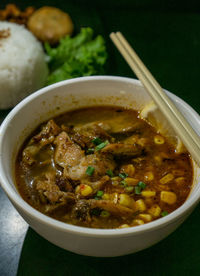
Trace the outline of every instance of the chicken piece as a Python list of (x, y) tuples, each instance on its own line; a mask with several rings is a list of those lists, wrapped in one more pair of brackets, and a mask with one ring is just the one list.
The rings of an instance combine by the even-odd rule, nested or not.
[(60, 127), (52, 120), (49, 120), (46, 125), (42, 128), (41, 132), (33, 137), (30, 142), (31, 144), (33, 143), (37, 143), (39, 142), (41, 146), (43, 146), (50, 143), (54, 140), (55, 136), (57, 136), (61, 131)]
[(74, 217), (79, 220), (82, 221), (87, 221), (87, 222), (91, 221), (90, 212), (90, 203), (89, 205), (88, 200), (87, 200), (82, 199), (78, 201), (74, 206), (72, 210), (72, 218)]
[(53, 7), (44, 6), (33, 13), (30, 17), (27, 24), (29, 29), (37, 38), (43, 42), (49, 42), (50, 44), (54, 44), (58, 42), (63, 36), (72, 34), (74, 27), (71, 19), (70, 16), (66, 13), (57, 8)]
[(119, 134), (126, 134), (130, 133), (137, 132), (142, 128), (143, 128), (145, 124), (143, 121), (139, 121), (137, 120), (134, 122), (129, 120), (126, 114), (124, 114), (120, 113), (122, 114), (114, 117), (114, 118), (103, 121), (100, 123), (99, 124), (100, 126), (110, 134), (112, 135)]
[(42, 128), (41, 132), (33, 137), (28, 144), (28, 145), (24, 150), (22, 154), (23, 154), (23, 162), (25, 166), (28, 165), (30, 166), (31, 165), (35, 163), (35, 157), (44, 146), (51, 143), (55, 138), (56, 134), (57, 136), (61, 130), (60, 129), (55, 123), (53, 120), (51, 120)]
[(128, 217), (134, 214), (136, 211), (135, 209), (129, 208), (113, 202), (109, 200), (99, 200), (91, 199), (87, 201), (90, 205), (90, 207), (91, 209), (96, 208), (104, 209), (105, 210), (116, 216), (127, 217)]
[(38, 145), (31, 145), (29, 146), (28, 146), (24, 149), (22, 155), (23, 157), (22, 161), (23, 159), (23, 166), (24, 164), (26, 168), (26, 165), (30, 166), (35, 163), (35, 156), (40, 150), (40, 146)]
[(116, 204), (111, 201), (107, 200), (102, 200), (88, 199), (90, 200), (81, 199), (75, 204), (72, 210), (72, 216), (81, 221), (85, 221), (90, 222), (91, 220), (91, 218), (90, 213), (92, 209), (101, 209), (105, 210), (109, 212), (115, 216), (125, 217), (129, 217), (133, 215), (137, 211), (124, 206), (123, 206), (119, 204)]
[(137, 156), (142, 154), (143, 147), (137, 144), (130, 144), (116, 143), (114, 144), (109, 144), (100, 151), (103, 153), (109, 153), (115, 156), (126, 157), (132, 157)]
[(67, 133), (63, 131), (57, 136), (54, 142), (56, 146), (54, 158), (56, 163), (67, 170), (71, 168), (72, 169), (79, 164), (83, 157), (84, 157), (84, 153), (78, 145), (72, 142)]
[(106, 125), (101, 122), (93, 122), (82, 125), (78, 125), (74, 127), (74, 131), (90, 137), (90, 138), (101, 137), (99, 136), (106, 138), (110, 138), (110, 136), (107, 132), (110, 128), (106, 123)]
[(59, 202), (61, 203), (57, 203), (53, 205), (51, 204), (46, 204), (44, 209), (44, 213), (49, 215), (59, 210), (66, 208), (67, 204), (66, 206), (66, 202)]
[(69, 193), (60, 191), (59, 187), (55, 184), (55, 178), (56, 180), (55, 174), (56, 173), (52, 171), (45, 174), (45, 179), (43, 180), (37, 180), (36, 183), (36, 189), (38, 192), (43, 202), (44, 202), (44, 198), (46, 198), (50, 204), (55, 204), (59, 202), (62, 202), (66, 204), (68, 200), (72, 201), (75, 200), (75, 197), (73, 193)]
[(90, 148), (92, 145), (91, 139), (88, 137), (81, 134), (77, 132), (76, 132), (71, 135), (71, 139), (76, 143), (82, 148), (83, 148), (83, 149), (87, 147)]
[(116, 165), (114, 161), (111, 156), (106, 155), (102, 155), (97, 153), (98, 154), (94, 154), (88, 155), (81, 159), (82, 160), (79, 159), (76, 166), (70, 167), (68, 166), (64, 168), (64, 176), (73, 180), (80, 180), (87, 179), (91, 177), (86, 174), (87, 167), (90, 166), (94, 168), (93, 179), (98, 179), (102, 176), (105, 175), (107, 170), (114, 170), (114, 169)]
[(104, 175), (105, 175), (107, 170), (113, 170), (115, 167), (115, 163), (113, 160), (112, 156), (106, 155), (102, 155), (98, 153), (85, 156), (83, 151), (81, 150), (80, 146), (71, 141), (69, 137), (66, 132), (61, 132), (56, 138), (54, 142), (56, 145), (55, 153), (54, 157), (55, 163), (64, 168), (63, 176), (70, 179), (75, 180), (81, 180), (86, 179), (89, 177), (86, 173), (88, 166), (93, 166), (94, 170), (92, 177), (98, 179)]
[(97, 191), (102, 190), (103, 190), (103, 189), (107, 182), (108, 183), (110, 181), (110, 177), (106, 175), (104, 176), (99, 180), (94, 182), (86, 181), (88, 180), (81, 182), (81, 184), (85, 184), (91, 186), (93, 191), (93, 194), (96, 194)]
[(142, 147), (146, 147), (144, 146), (148, 145), (149, 140), (148, 139), (143, 137), (141, 138), (140, 139), (139, 135), (133, 135), (129, 137), (124, 140), (123, 139), (123, 143), (128, 144), (134, 144), (136, 143), (142, 146)]
[(98, 137), (103, 140), (102, 141), (106, 140), (110, 141), (113, 139), (97, 122), (93, 122), (84, 125), (75, 127), (74, 130), (75, 134), (72, 137), (72, 139), (82, 147), (87, 147), (89, 148), (94, 146), (94, 144), (92, 142), (93, 139), (97, 137)]
[(124, 127), (113, 128), (110, 132), (112, 134), (125, 134), (134, 132), (140, 129), (141, 125), (140, 127), (140, 123), (137, 122), (133, 125), (132, 125)]
[(60, 202), (56, 202), (55, 204), (46, 204), (45, 207), (44, 212), (48, 214), (50, 214), (54, 212), (59, 210), (64, 209), (66, 210), (66, 206), (68, 208), (75, 203), (75, 197), (73, 193), (67, 192), (68, 193), (64, 193), (62, 198), (61, 198)]
[(58, 186), (61, 191), (68, 192), (72, 192), (73, 190), (72, 186), (68, 179), (61, 176), (56, 176), (56, 180), (54, 181), (56, 181), (56, 185)]

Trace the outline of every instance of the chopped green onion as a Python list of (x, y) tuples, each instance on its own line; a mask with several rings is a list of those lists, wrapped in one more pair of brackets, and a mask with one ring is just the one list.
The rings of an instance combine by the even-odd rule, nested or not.
[(110, 213), (108, 211), (104, 210), (102, 211), (101, 212), (100, 216), (106, 218), (110, 216)]
[(135, 186), (135, 194), (137, 195), (141, 194), (141, 188), (139, 186)]
[(92, 142), (93, 144), (98, 145), (102, 143), (102, 140), (98, 137), (97, 137), (93, 139)]
[(134, 188), (133, 186), (129, 186), (125, 188), (125, 191), (130, 192), (132, 192)]
[(100, 190), (98, 191), (97, 192), (94, 198), (96, 200), (100, 200), (102, 197), (104, 193), (104, 192)]
[(163, 211), (161, 214), (162, 217), (166, 216), (167, 214), (168, 216), (168, 212), (167, 211)]
[(139, 181), (136, 187), (135, 185), (135, 194), (139, 195), (140, 193), (141, 195), (141, 191), (146, 188), (146, 184), (144, 182), (140, 181), (140, 183)]
[(99, 190), (96, 195), (98, 197), (102, 197), (104, 193), (103, 191)]
[(94, 172), (95, 168), (91, 166), (88, 166), (87, 171), (86, 169), (86, 174), (90, 176), (92, 176)]
[(127, 173), (119, 173), (119, 176), (123, 179), (124, 179), (129, 176), (128, 175)]
[(126, 187), (127, 185), (127, 184), (125, 180), (124, 180), (120, 182), (120, 184), (122, 187)]
[(93, 153), (94, 153), (94, 149), (92, 148), (88, 148), (87, 152), (88, 154)]
[(107, 170), (106, 173), (108, 176), (113, 177), (114, 175), (112, 171), (113, 170)]
[(98, 145), (97, 145), (95, 149), (97, 150), (95, 151), (98, 151), (102, 149), (108, 144), (109, 144), (109, 141), (106, 141), (102, 143)]
[(139, 183), (138, 181), (137, 187), (138, 185), (141, 189), (142, 190), (146, 188), (146, 184), (144, 182), (140, 181)]

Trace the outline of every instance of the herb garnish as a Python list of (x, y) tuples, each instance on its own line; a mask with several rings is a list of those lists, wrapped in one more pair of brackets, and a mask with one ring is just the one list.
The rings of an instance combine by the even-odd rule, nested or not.
[(86, 174), (90, 176), (92, 176), (94, 172), (95, 168), (91, 166), (88, 166), (87, 171), (86, 169)]
[(136, 187), (135, 185), (135, 194), (137, 195), (141, 194), (141, 191), (146, 188), (146, 184), (144, 182), (140, 181), (140, 183), (139, 181)]
[(109, 141), (105, 140), (107, 141), (103, 142), (100, 144), (96, 146), (95, 150), (98, 151), (102, 149), (107, 145), (109, 144)]
[(111, 177), (115, 176), (114, 175), (112, 171), (112, 169), (111, 171), (110, 169), (106, 171), (106, 174)]
[(102, 143), (103, 141), (98, 137), (97, 137), (93, 139), (92, 142), (93, 144), (98, 145)]

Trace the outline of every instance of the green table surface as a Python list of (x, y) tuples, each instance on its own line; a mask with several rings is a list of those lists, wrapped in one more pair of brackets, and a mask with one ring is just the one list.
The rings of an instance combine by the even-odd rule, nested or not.
[[(200, 99), (199, 95), (200, 83), (200, 2), (196, 1), (157, 1), (140, 0), (86, 1), (80, 0), (52, 1), (48, 0), (36, 1), (22, 1), (13, 1), (23, 8), (30, 4), (36, 7), (44, 5), (52, 5), (62, 9), (70, 14), (75, 24), (75, 28), (77, 32), (83, 27), (88, 26), (92, 27), (96, 34), (102, 34), (106, 40), (107, 48), (109, 55), (106, 71), (106, 75), (114, 75), (134, 77), (133, 73), (113, 45), (109, 38), (110, 31), (121, 31), (132, 45), (141, 58), (162, 86), (180, 97), (193, 107), (199, 114), (200, 110)], [(41, 237), (29, 228), (22, 249), (18, 270), (18, 276), (59, 275), (151, 275), (155, 276), (168, 275), (200, 275), (200, 207), (198, 206), (191, 216), (171, 235), (157, 245), (138, 253), (122, 257), (112, 258), (96, 258), (81, 256), (68, 252), (53, 245)], [(0, 0), (0, 9), (9, 1)], [(1, 119), (6, 115), (7, 111), (0, 111)]]

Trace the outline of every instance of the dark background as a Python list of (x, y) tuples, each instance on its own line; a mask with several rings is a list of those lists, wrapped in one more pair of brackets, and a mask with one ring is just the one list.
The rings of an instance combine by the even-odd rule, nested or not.
[[(93, 28), (96, 34), (102, 34), (105, 39), (109, 56), (105, 74), (134, 77), (132, 72), (115, 48), (109, 38), (110, 31), (121, 31), (162, 86), (188, 102), (199, 114), (200, 110), (199, 84), (200, 70), (200, 1), (162, 1), (140, 0), (136, 1), (126, 0), (110, 1), (112, 0), (90, 1), (77, 0), (55, 1), (47, 0), (45, 1), (13, 1), (22, 9), (31, 5), (38, 8), (44, 5), (50, 5), (55, 6), (69, 13), (75, 25), (75, 31), (79, 32), (80, 28), (88, 26)], [(0, 275), (11, 276), (16, 275), (19, 258), (18, 275), (115, 275), (174, 275), (200, 275), (200, 210), (199, 206), (185, 223), (176, 231), (166, 239), (153, 247), (138, 253), (122, 257), (105, 259), (80, 256), (63, 250), (51, 244), (39, 236), (30, 228), (26, 234), (27, 226), (11, 205), (2, 191), (0, 191)], [(5, 7), (10, 1), (0, 0), (0, 9)], [(0, 111), (0, 121), (4, 118), (8, 111)], [(20, 257), (21, 246), (22, 252)]]

